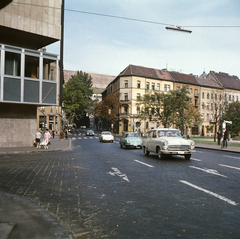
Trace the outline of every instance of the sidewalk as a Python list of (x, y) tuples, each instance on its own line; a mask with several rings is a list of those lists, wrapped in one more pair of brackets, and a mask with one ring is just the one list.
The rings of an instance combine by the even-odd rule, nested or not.
[(33, 147), (35, 146), (29, 147), (16, 147), (4, 148), (0, 148), (0, 155), (3, 154), (11, 154), (30, 153), (36, 153), (49, 152), (60, 151), (64, 151), (71, 150), (72, 145), (71, 144), (71, 139), (65, 140), (59, 140), (59, 135), (56, 135), (54, 139), (51, 137), (50, 139), (51, 143), (52, 144), (48, 146), (48, 149), (40, 149)]
[(221, 149), (221, 148), (216, 142), (216, 145), (207, 144), (199, 143), (196, 142), (196, 144), (195, 148), (198, 148), (212, 150), (216, 150), (226, 152), (240, 153), (240, 145), (238, 146), (229, 146), (226, 148)]

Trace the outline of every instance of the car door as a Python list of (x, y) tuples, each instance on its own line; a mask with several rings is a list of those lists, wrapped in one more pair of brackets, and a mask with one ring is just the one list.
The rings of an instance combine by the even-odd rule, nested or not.
[(154, 152), (155, 152), (157, 141), (157, 134), (156, 130), (152, 130), (151, 133), (148, 143), (148, 150)]
[(148, 149), (149, 142), (151, 137), (151, 131), (148, 131), (145, 135), (142, 140), (142, 144), (144, 148), (145, 147)]

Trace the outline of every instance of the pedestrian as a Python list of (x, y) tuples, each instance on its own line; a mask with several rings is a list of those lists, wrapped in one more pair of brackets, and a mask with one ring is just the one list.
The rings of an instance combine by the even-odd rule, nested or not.
[(187, 139), (190, 139), (190, 130), (188, 128), (187, 135)]
[(59, 139), (63, 140), (64, 136), (64, 134), (63, 130), (60, 131), (60, 135)]
[(68, 132), (69, 131), (65, 130), (65, 138), (67, 141), (68, 137)]
[(55, 130), (53, 128), (52, 132), (53, 140), (55, 135)]
[(220, 145), (220, 143), (222, 136), (221, 130), (218, 130), (217, 135), (218, 145)]
[(224, 130), (223, 141), (223, 149), (224, 147), (227, 148), (227, 147), (228, 133), (226, 129), (224, 129), (225, 131)]
[(44, 138), (46, 143), (50, 143), (49, 142), (51, 136), (47, 128), (45, 131)]
[(36, 148), (39, 148), (40, 144), (40, 140), (42, 136), (42, 135), (39, 130), (38, 128), (37, 130), (35, 140), (36, 144)]

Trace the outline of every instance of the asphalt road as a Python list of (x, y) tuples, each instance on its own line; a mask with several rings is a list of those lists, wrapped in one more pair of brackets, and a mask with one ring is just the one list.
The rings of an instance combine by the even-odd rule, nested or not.
[(9, 193), (19, 196), (38, 204), (54, 215), (67, 231), (76, 238), (130, 238), (223, 238), (240, 239), (240, 155), (231, 153), (217, 151), (199, 150), (190, 160), (186, 160), (181, 156), (173, 156), (159, 160), (154, 153), (146, 157), (140, 149), (121, 149), (117, 139), (112, 143), (99, 143), (98, 136), (72, 136), (73, 151), (39, 154), (13, 155), (1, 155), (0, 176), (0, 190)]

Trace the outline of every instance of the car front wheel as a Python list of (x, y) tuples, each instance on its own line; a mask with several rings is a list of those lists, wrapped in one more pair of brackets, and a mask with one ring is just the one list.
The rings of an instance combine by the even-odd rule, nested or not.
[(149, 151), (147, 150), (145, 146), (143, 146), (143, 152), (147, 157), (149, 155)]
[(186, 160), (190, 160), (191, 156), (191, 154), (186, 154), (185, 157)]
[(158, 158), (161, 159), (163, 158), (163, 155), (159, 147), (158, 146), (157, 152)]

